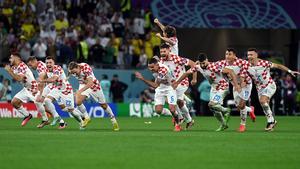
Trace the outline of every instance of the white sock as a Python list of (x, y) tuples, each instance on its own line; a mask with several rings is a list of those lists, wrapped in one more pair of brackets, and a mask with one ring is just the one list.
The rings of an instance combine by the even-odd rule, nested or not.
[(107, 106), (105, 110), (107, 114), (108, 114), (111, 119), (115, 118), (115, 117), (109, 105), (107, 103)]
[(247, 109), (245, 108), (242, 110), (240, 110), (241, 123), (239, 124), (246, 125), (247, 111)]
[(217, 119), (222, 125), (225, 125), (225, 120), (222, 113), (217, 111), (214, 111), (214, 115)]
[(183, 119), (183, 116), (181, 111), (178, 105), (176, 105), (176, 111), (178, 115), (179, 120), (180, 119)]
[(77, 105), (78, 110), (81, 112), (81, 117), (88, 118), (89, 118), (89, 116), (87, 112), (86, 107), (85, 108), (84, 104), (80, 104), (82, 105)]
[(19, 113), (20, 113), (25, 117), (29, 115), (29, 112), (28, 114), (26, 110), (22, 105), (21, 107), (17, 109)]
[(245, 106), (245, 108), (247, 112), (251, 112), (252, 111), (251, 107)]
[(268, 124), (269, 123), (274, 122), (274, 116), (273, 118), (272, 112), (268, 103), (264, 103), (266, 104), (261, 105), (266, 116)]
[(190, 117), (189, 111), (185, 103), (184, 105), (181, 109), (181, 111), (187, 123), (191, 122), (192, 120), (191, 115)]
[(163, 115), (167, 115), (168, 116), (172, 115), (172, 114), (169, 109), (165, 108), (164, 107), (161, 114)]
[(54, 118), (60, 117), (59, 116), (55, 108), (54, 104), (53, 104), (51, 99), (47, 98), (46, 98), (44, 102), (45, 102), (45, 105), (50, 112)]
[(82, 120), (80, 111), (77, 109), (72, 110), (74, 111), (67, 111), (69, 110), (65, 107), (66, 108), (62, 109), (63, 111), (68, 112), (79, 122), (82, 123)]
[(42, 120), (44, 121), (48, 121), (47, 113), (46, 112), (44, 107), (42, 103), (38, 102), (35, 102), (35, 104), (38, 110), (41, 114), (42, 116)]

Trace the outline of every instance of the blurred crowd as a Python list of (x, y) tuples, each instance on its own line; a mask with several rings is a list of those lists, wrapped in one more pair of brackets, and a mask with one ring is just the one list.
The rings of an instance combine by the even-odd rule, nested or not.
[(148, 7), (142, 7), (142, 1), (118, 0), (35, 0), (4, 0), (0, 2), (1, 11), (0, 20), (0, 61), (3, 63), (12, 50), (19, 52), (23, 60), (27, 60), (29, 56), (35, 55), (38, 59), (44, 59), (47, 55), (55, 56), (59, 63), (67, 63), (72, 60), (93, 63), (94, 66), (101, 67), (109, 66), (111, 68), (143, 67), (147, 64), (147, 59), (158, 53), (161, 40), (156, 35), (155, 29), (153, 26), (153, 19), (152, 14)]

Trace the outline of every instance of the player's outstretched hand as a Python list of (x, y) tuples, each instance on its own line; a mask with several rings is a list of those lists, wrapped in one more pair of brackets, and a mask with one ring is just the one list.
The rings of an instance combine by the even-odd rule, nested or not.
[(241, 92), (241, 88), (240, 85), (236, 85), (238, 86), (235, 86), (235, 92), (236, 90), (239, 94)]
[(11, 66), (9, 65), (5, 65), (4, 69), (7, 71), (11, 70)]
[(156, 33), (157, 38), (158, 37), (161, 37), (161, 34), (160, 33)]
[(178, 87), (179, 83), (175, 81), (175, 82), (172, 83), (173, 90), (174, 89), (176, 89)]
[(135, 74), (136, 78), (142, 80), (143, 78), (142, 74), (139, 72), (135, 72)]
[(191, 85), (196, 85), (197, 84), (197, 80), (195, 79), (194, 78), (191, 82)]
[(290, 74), (295, 77), (298, 75), (300, 75), (300, 72), (296, 71), (291, 71)]
[(154, 23), (159, 23), (159, 21), (156, 17), (154, 20)]

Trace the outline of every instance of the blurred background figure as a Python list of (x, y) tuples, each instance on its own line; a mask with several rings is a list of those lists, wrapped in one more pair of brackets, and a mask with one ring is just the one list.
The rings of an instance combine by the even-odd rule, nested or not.
[(285, 111), (286, 115), (294, 115), (296, 106), (296, 99), (297, 89), (296, 84), (293, 80), (292, 76), (289, 74), (288, 73), (285, 77), (284, 84), (283, 82), (284, 94), (284, 101)]
[(200, 115), (206, 115), (204, 116), (212, 115), (212, 114), (209, 109), (208, 105), (210, 98), (210, 93), (211, 87), (208, 81), (208, 80), (204, 79), (206, 80), (203, 80), (200, 84), (198, 88), (198, 90), (200, 94)]
[(127, 90), (128, 86), (128, 85), (120, 81), (119, 80), (118, 76), (116, 73), (114, 76), (113, 74), (113, 79), (111, 81), (110, 94), (111, 92), (113, 102), (115, 103), (119, 103), (124, 101), (124, 92)]
[(103, 74), (100, 83), (103, 93), (105, 97), (106, 102), (109, 103), (111, 102), (110, 95), (111, 82), (108, 80), (108, 76), (105, 74)]

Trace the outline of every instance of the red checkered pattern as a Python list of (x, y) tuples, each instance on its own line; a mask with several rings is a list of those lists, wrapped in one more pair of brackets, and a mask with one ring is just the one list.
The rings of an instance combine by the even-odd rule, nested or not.
[(229, 85), (228, 83), (224, 78), (222, 74), (222, 64), (224, 63), (216, 62), (210, 62), (206, 68), (206, 71), (208, 71), (208, 74), (204, 76), (209, 79), (210, 82), (217, 84), (216, 86), (216, 90), (224, 90), (228, 89)]
[(259, 60), (256, 66), (254, 67), (263, 67), (264, 69), (262, 73), (256, 76), (251, 75), (254, 80), (254, 84), (255, 83), (258, 90), (259, 90), (266, 87), (270, 84), (274, 82), (270, 74), (270, 69), (272, 66), (272, 62), (265, 60)]
[(167, 73), (168, 71), (166, 67), (160, 66), (158, 72), (158, 73), (160, 77), (164, 77)]
[(24, 78), (22, 82), (21, 82), (27, 90), (28, 90), (34, 94), (37, 93), (38, 89), (37, 86), (38, 86), (36, 81), (31, 71), (28, 67), (24, 62), (22, 62), (16, 67), (12, 67), (13, 71), (15, 74), (24, 76)]
[(38, 61), (37, 70), (38, 74), (45, 73), (47, 72), (47, 68), (45, 63), (41, 61)]
[(90, 76), (93, 80), (93, 84), (91, 88), (94, 91), (101, 90), (100, 82), (98, 81), (94, 75), (92, 68), (86, 63), (81, 63), (79, 64), (80, 68), (81, 71), (79, 76), (75, 75), (75, 76), (79, 81), (80, 84), (86, 84), (87, 77), (88, 79)]
[[(65, 88), (62, 92), (62, 94), (67, 95), (71, 93), (72, 93), (73, 89), (72, 90), (72, 86), (68, 81), (65, 85)], [(58, 89), (60, 89), (59, 87)]]
[[(185, 66), (188, 65), (189, 60), (186, 58), (181, 57), (177, 55), (171, 54), (168, 57), (168, 59), (162, 58), (161, 59), (161, 63), (167, 65), (170, 69), (171, 70), (174, 77), (178, 80), (185, 72)], [(187, 78), (185, 78), (180, 84), (184, 86), (189, 86), (189, 79)]]

